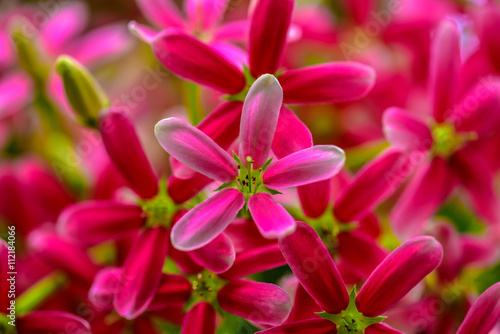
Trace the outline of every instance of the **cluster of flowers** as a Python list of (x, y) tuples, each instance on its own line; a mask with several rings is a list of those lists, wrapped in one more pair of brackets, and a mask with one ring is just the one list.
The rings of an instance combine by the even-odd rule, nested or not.
[(500, 169), (500, 41), (500, 5), (494, 1), (413, 0), (349, 0), (320, 3), (285, 0), (234, 1), (224, 0), (184, 0), (184, 14), (173, 0), (135, 0), (142, 14), (153, 26), (133, 21), (126, 26), (116, 23), (87, 28), (89, 12), (82, 2), (44, 2), (37, 6), (17, 5), (0, 15), (0, 281), (0, 333), (178, 333), (187, 334), (264, 333), (273, 334), (394, 333), (477, 334), (500, 333), (500, 202), (494, 180)]

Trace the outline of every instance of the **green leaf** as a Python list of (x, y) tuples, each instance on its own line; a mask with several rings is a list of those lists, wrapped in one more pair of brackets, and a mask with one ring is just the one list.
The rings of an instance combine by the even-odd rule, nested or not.
[(64, 286), (67, 281), (67, 279), (65, 275), (59, 272), (55, 272), (43, 278), (37, 282), (21, 295), (16, 301), (16, 307), (18, 315), (22, 315), (30, 312), (35, 309), (47, 299)]

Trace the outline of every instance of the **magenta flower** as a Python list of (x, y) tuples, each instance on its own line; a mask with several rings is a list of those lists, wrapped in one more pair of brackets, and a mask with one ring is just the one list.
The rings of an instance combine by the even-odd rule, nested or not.
[(488, 334), (498, 323), (500, 319), (500, 283), (496, 283), (484, 292), (479, 297), (469, 310), (463, 322), (457, 331), (457, 334), (465, 334), (469, 333), (482, 334)]
[(266, 330), (260, 333), (269, 333), (310, 332), (313, 328), (315, 333), (347, 333), (355, 330), (376, 333), (399, 333), (385, 324), (379, 323), (385, 318), (380, 316), (402, 298), (416, 285), (438, 266), (442, 257), (442, 249), (439, 243), (432, 237), (417, 237), (406, 242), (391, 253), (373, 272), (362, 287), (356, 297), (355, 289), (350, 297), (346, 286), (326, 248), (314, 230), (307, 224), (298, 221), (296, 231), (290, 235), (280, 238), (280, 245), (283, 253), (290, 267), (304, 288), (325, 312), (318, 314), (324, 319), (314, 319), (301, 321)]
[(443, 21), (435, 35), (431, 56), (429, 84), (431, 92), (434, 119), (431, 125), (407, 111), (399, 108), (389, 108), (384, 115), (384, 130), (391, 147), (361, 170), (354, 181), (341, 195), (336, 204), (337, 214), (344, 219), (350, 220), (360, 217), (391, 194), (406, 179), (416, 170), (409, 184), (393, 210), (391, 217), (395, 233), (402, 238), (408, 238), (420, 234), (426, 221), (439, 207), (457, 185), (461, 184), (467, 192), (474, 208), (486, 220), (493, 223), (499, 221), (498, 199), (492, 186), (493, 176), (480, 152), (476, 148), (494, 132), (500, 121), (496, 111), (500, 106), (500, 81), (494, 77), (482, 78), (464, 94), (457, 99), (456, 86), (460, 66), (459, 37), (456, 25), (453, 21)]
[(244, 104), (240, 132), (240, 141), (239, 156), (234, 153), (234, 159), (211, 139), (202, 132), (179, 119), (171, 118), (160, 121), (156, 126), (155, 133), (162, 147), (176, 159), (190, 168), (214, 180), (224, 183), (215, 195), (191, 210), (172, 229), (172, 240), (174, 247), (183, 250), (193, 250), (205, 245), (219, 235), (236, 216), (241, 209), (246, 205), (263, 236), (272, 238), (290, 233), (295, 229), (295, 220), (271, 197), (278, 192), (272, 189), (281, 189), (306, 184), (331, 177), (342, 167), (344, 160), (343, 151), (334, 146), (317, 146), (294, 153), (269, 166), (272, 160), (268, 160), (282, 102), (282, 90), (276, 79), (271, 75), (264, 75), (257, 80), (251, 88)]
[(20, 317), (16, 327), (20, 333), (53, 333), (66, 332), (70, 329), (72, 333), (85, 334), (90, 334), (92, 333), (90, 325), (88, 322), (80, 317), (67, 312), (57, 311), (36, 311), (21, 317)]

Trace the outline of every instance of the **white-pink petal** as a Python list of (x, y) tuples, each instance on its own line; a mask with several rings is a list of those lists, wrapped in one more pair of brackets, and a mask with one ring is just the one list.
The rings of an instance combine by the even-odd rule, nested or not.
[(266, 238), (275, 238), (287, 235), (293, 232), (296, 227), (296, 223), (293, 217), (279, 204), (274, 200), (270, 194), (266, 193), (258, 193), (258, 194), (251, 196), (248, 202), (248, 206), (254, 220), (261, 234)]

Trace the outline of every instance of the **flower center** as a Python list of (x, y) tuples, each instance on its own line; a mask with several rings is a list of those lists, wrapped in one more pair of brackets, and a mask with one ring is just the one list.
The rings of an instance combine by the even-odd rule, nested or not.
[(157, 195), (151, 199), (147, 200), (140, 199), (137, 204), (142, 208), (143, 212), (147, 218), (146, 226), (151, 227), (161, 225), (166, 227), (170, 227), (173, 217), (176, 211), (176, 207), (175, 203), (171, 200), (167, 193), (166, 184), (166, 179), (164, 178), (160, 180), (159, 191)]
[(475, 140), (478, 136), (474, 133), (469, 133), (461, 134), (457, 133), (453, 125), (446, 123), (435, 124), (432, 130), (432, 135), (434, 142), (433, 147), (433, 151), (435, 155), (449, 156), (455, 152), (460, 149), (463, 144), (468, 141)]
[(190, 299), (187, 304), (187, 308), (196, 304), (200, 302), (207, 302), (211, 304), (215, 307), (217, 307), (217, 295), (219, 291), (226, 283), (226, 281), (220, 278), (215, 274), (205, 269), (204, 271), (194, 276), (190, 276), (189, 278), (191, 282), (192, 290), (192, 294)]

